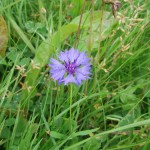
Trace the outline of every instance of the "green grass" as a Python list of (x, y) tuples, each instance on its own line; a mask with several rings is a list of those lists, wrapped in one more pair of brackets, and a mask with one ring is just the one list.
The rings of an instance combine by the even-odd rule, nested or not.
[[(116, 18), (113, 17), (112, 11), (110, 5), (106, 4), (102, 7), (101, 1), (93, 1), (75, 0), (70, 1), (68, 0), (40, 0), (36, 1), (32, 0), (20, 0), (16, 1), (8, 0), (0, 0), (0, 13), (4, 18), (7, 24), (8, 34), (8, 42), (5, 56), (0, 57), (0, 149), (13, 150), (56, 150), (60, 149), (71, 150), (100, 150), (132, 150), (136, 149), (143, 150), (150, 150), (150, 138), (149, 134), (150, 126), (150, 50), (150, 4), (148, 0), (138, 0), (127, 2), (121, 0), (122, 6), (116, 13)], [(75, 46), (81, 51), (86, 50), (92, 62), (92, 74), (91, 79), (85, 82), (79, 87), (75, 85), (69, 86), (59, 85), (50, 78), (48, 64), (51, 57), (56, 57), (59, 52)], [(77, 36), (83, 5), (84, 7), (80, 29), (80, 33), (78, 37)], [(1, 31), (4, 25), (0, 26), (1, 38)], [(0, 50), (5, 48), (0, 46)]]

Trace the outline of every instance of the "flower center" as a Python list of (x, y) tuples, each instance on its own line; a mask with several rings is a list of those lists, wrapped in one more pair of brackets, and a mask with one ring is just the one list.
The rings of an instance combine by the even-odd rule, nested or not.
[(76, 66), (75, 62), (71, 63), (70, 61), (69, 63), (65, 63), (65, 67), (68, 73), (70, 74), (74, 74), (75, 72)]

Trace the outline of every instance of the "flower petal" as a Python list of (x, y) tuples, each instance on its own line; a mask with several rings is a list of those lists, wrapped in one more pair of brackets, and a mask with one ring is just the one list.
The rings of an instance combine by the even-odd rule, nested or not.
[(51, 77), (55, 80), (62, 80), (64, 76), (65, 72), (65, 70), (59, 70), (61, 71), (56, 71), (52, 73), (51, 72)]
[(68, 52), (68, 57), (70, 61), (70, 62), (74, 62), (78, 57), (79, 56), (79, 52), (73, 48), (71, 48)]
[(81, 52), (78, 58), (77, 59), (76, 63), (79, 67), (79, 65), (89, 64), (90, 59), (86, 56), (88, 55), (84, 53), (86, 52)]
[(78, 72), (77, 74), (76, 72), (76, 79), (79, 86), (81, 84), (83, 80), (85, 80), (89, 78), (88, 76), (81, 74), (83, 73)]
[(67, 85), (69, 83), (73, 83), (77, 84), (77, 82), (72, 74), (69, 74), (67, 77), (62, 80), (64, 83), (64, 85)]
[(66, 52), (60, 52), (60, 55), (59, 53), (58, 57), (60, 60), (60, 61), (68, 63), (69, 61), (68, 55), (68, 51), (64, 51)]
[(87, 66), (84, 66), (80, 68), (78, 67), (76, 70), (76, 74), (75, 72), (77, 83), (78, 81), (78, 85), (80, 85), (83, 79), (84, 80), (91, 78), (88, 76), (92, 73), (90, 72), (91, 66), (89, 65), (85, 65)]
[(90, 75), (91, 74), (90, 69), (91, 71), (91, 66), (89, 65), (84, 65), (86, 66), (82, 66), (81, 68), (77, 67), (79, 68), (76, 68), (76, 73), (80, 73), (84, 75)]
[(53, 58), (51, 58), (50, 61), (52, 64), (48, 64), (49, 67), (57, 69), (65, 69), (65, 66), (55, 59)]

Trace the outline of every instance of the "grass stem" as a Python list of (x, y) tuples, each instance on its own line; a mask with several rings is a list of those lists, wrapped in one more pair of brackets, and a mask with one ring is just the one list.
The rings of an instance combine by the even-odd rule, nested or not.
[(70, 132), (72, 132), (72, 107), (71, 109), (72, 103), (72, 84), (70, 84)]

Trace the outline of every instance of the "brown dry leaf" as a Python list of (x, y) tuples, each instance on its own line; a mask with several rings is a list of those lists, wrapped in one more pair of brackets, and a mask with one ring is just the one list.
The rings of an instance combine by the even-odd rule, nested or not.
[(3, 17), (1, 15), (0, 17), (0, 56), (4, 57), (5, 55), (7, 45), (8, 41), (8, 32), (6, 23)]

